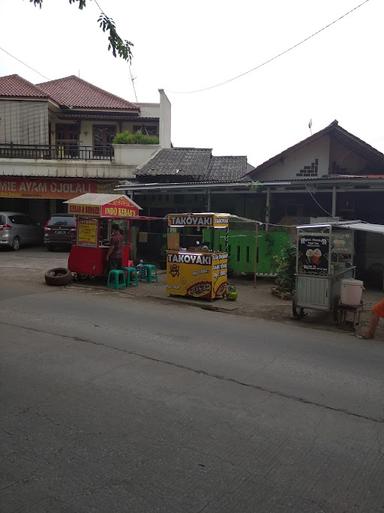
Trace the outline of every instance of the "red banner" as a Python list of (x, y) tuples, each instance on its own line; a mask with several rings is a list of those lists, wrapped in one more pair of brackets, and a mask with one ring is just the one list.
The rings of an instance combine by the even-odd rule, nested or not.
[(71, 199), (85, 193), (92, 193), (103, 192), (103, 184), (88, 180), (78, 180), (50, 179), (42, 178), (44, 179), (14, 178), (8, 177), (6, 178), (0, 178), (0, 197), (15, 198), (22, 198), (61, 199)]
[(121, 218), (125, 218), (134, 217), (139, 215), (139, 210), (136, 204), (127, 197), (122, 197), (102, 206), (101, 211), (102, 217)]

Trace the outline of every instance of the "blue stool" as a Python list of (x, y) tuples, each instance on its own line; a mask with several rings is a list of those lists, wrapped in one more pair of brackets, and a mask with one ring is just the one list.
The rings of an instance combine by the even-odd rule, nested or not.
[(127, 287), (131, 285), (134, 286), (138, 286), (139, 282), (139, 278), (137, 269), (134, 267), (122, 267), (123, 272), (124, 271), (126, 279), (126, 285)]
[(157, 270), (156, 266), (152, 264), (143, 264), (143, 265), (145, 272), (145, 281), (149, 283), (152, 282), (156, 282), (158, 281)]
[(119, 289), (125, 288), (126, 286), (125, 272), (122, 270), (118, 269), (114, 269), (114, 270), (109, 271), (107, 284), (108, 288)]

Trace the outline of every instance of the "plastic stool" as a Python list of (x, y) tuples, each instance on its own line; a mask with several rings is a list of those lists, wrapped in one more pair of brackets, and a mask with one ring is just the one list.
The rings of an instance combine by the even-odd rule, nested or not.
[(132, 266), (128, 267), (122, 267), (123, 272), (124, 271), (126, 278), (126, 285), (127, 287), (131, 285), (134, 286), (138, 286), (139, 282), (138, 272), (136, 268)]
[(114, 269), (110, 271), (109, 271), (107, 284), (108, 288), (119, 289), (125, 288), (126, 286), (125, 272), (122, 270)]
[(145, 272), (145, 281), (149, 283), (152, 282), (156, 282), (158, 281), (157, 270), (156, 266), (152, 264), (143, 264), (143, 265)]

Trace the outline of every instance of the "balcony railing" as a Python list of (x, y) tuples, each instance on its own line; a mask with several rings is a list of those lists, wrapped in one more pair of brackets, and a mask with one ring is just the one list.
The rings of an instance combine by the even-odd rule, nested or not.
[(0, 158), (11, 158), (29, 159), (60, 160), (112, 160), (114, 155), (113, 147), (111, 145), (101, 146), (82, 146), (74, 144), (40, 145), (27, 145), (10, 143), (8, 144), (0, 144)]

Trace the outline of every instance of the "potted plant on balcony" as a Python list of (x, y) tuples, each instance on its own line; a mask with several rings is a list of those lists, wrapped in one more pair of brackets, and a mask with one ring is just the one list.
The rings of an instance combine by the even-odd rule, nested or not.
[(116, 134), (113, 140), (114, 154), (116, 164), (134, 165), (136, 166), (144, 163), (156, 153), (160, 149), (159, 142), (159, 137), (155, 135), (148, 135), (141, 132), (131, 132), (127, 130)]

